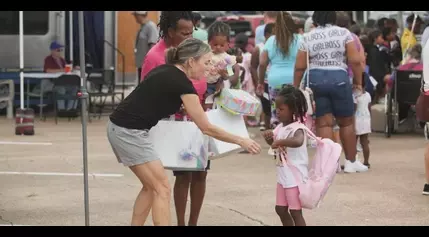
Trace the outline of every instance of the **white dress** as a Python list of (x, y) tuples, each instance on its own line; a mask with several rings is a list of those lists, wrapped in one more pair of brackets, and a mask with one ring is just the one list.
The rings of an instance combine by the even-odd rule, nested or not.
[(369, 109), (369, 105), (371, 102), (371, 97), (369, 93), (365, 91), (365, 93), (357, 97), (356, 98), (357, 107), (355, 115), (355, 125), (356, 135), (362, 135), (371, 133), (371, 115)]

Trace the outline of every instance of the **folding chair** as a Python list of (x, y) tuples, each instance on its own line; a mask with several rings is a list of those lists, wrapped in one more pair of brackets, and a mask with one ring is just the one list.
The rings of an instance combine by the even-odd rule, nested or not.
[(89, 72), (88, 76), (88, 80), (91, 84), (91, 87), (95, 88), (89, 92), (89, 111), (94, 117), (98, 115), (99, 120), (103, 114), (103, 112), (107, 105), (109, 98), (111, 101), (111, 109), (113, 110), (117, 105), (116, 101), (119, 102), (122, 100), (122, 92), (115, 92), (115, 74), (113, 69), (94, 69)]

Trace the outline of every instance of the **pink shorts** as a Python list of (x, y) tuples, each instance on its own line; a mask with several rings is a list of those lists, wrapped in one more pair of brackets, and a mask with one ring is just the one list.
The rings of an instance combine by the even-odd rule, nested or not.
[(276, 200), (276, 205), (279, 206), (288, 206), (290, 210), (301, 210), (302, 208), (301, 203), (299, 199), (299, 190), (297, 186), (296, 187), (288, 188), (283, 188), (282, 184), (277, 183)]

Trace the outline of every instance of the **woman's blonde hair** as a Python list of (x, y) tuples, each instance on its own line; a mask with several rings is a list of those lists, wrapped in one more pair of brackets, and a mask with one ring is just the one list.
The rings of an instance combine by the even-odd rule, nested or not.
[(184, 64), (191, 58), (197, 59), (206, 54), (211, 52), (211, 49), (209, 45), (198, 39), (190, 38), (183, 41), (176, 47), (172, 47), (166, 50), (166, 63), (169, 64)]

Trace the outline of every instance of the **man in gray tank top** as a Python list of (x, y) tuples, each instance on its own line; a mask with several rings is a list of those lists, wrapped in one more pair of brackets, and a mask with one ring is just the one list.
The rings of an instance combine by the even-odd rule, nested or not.
[(144, 59), (146, 55), (149, 51), (151, 47), (157, 43), (159, 34), (158, 33), (157, 27), (153, 21), (149, 20), (147, 11), (134, 11), (133, 14), (135, 17), (137, 23), (141, 25), (141, 27), (136, 36), (134, 52), (135, 54), (135, 63), (138, 70), (137, 73), (138, 78), (137, 85), (141, 80), (141, 70)]

